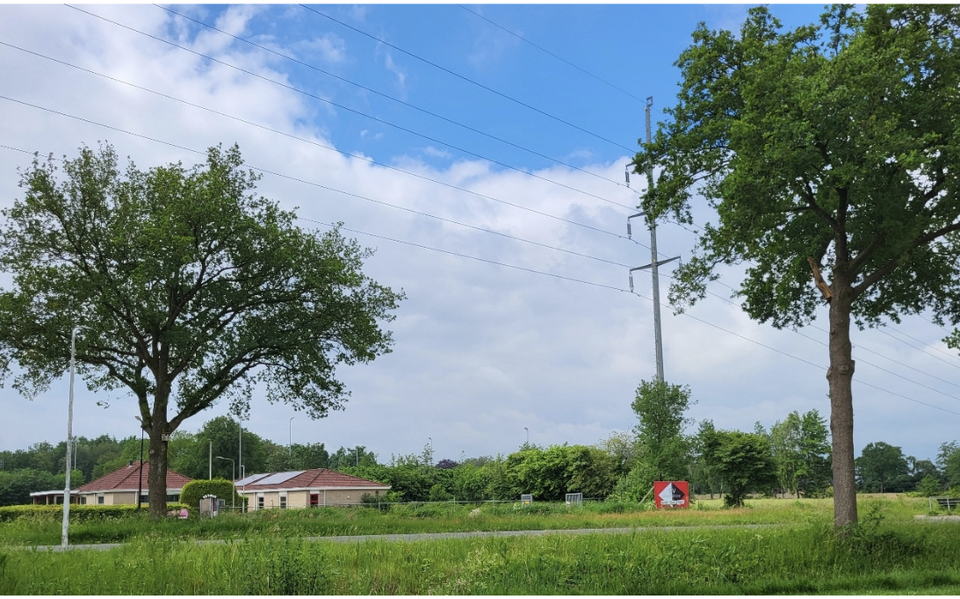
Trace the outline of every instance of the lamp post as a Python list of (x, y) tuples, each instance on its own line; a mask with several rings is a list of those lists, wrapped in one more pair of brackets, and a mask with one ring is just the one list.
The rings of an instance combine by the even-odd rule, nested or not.
[(292, 423), (295, 418), (296, 417), (291, 417), (289, 420), (289, 438), (288, 449), (291, 455), (292, 455)]
[(72, 433), (73, 408), (74, 400), (75, 356), (75, 342), (77, 333), (81, 327), (76, 327), (72, 330), (71, 337), (71, 350), (70, 365), (69, 388), (68, 411), (66, 457), (66, 473), (63, 506), (62, 531), (62, 547), (68, 546), (68, 533), (69, 517), (71, 468), (72, 464), (71, 457), (71, 452), (73, 440)]
[[(235, 467), (236, 465), (234, 460), (230, 458), (220, 456), (216, 456), (218, 459), (231, 461), (232, 465), (233, 472), (232, 476), (233, 476), (232, 482), (236, 482), (236, 471)], [(235, 485), (234, 483), (234, 491), (232, 495), (232, 511), (235, 511), (235, 498), (236, 494)]]
[(138, 513), (141, 509), (142, 499), (142, 478), (144, 435), (144, 430), (141, 417), (135, 415), (135, 419), (140, 423), (141, 432), (140, 455), (140, 459), (138, 475), (139, 480), (138, 483), (137, 508)]
[(529, 447), (529, 431), (528, 427), (524, 427), (524, 428), (526, 432), (526, 446)]

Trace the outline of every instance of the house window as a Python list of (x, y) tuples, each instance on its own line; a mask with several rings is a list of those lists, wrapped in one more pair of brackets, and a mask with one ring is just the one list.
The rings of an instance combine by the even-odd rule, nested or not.
[(87, 499), (86, 496), (81, 496), (80, 499), (80, 504), (82, 505), (86, 505), (87, 501), (85, 500)]
[(257, 509), (259, 510), (264, 509), (264, 498), (263, 494), (258, 494), (257, 499)]
[(105, 498), (104, 494), (98, 494), (97, 497), (97, 504), (102, 506), (105, 502)]
[(279, 496), (279, 506), (282, 510), (287, 508), (287, 495), (285, 492), (281, 492)]
[(310, 496), (310, 507), (318, 507), (320, 502), (320, 498), (319, 493), (311, 493)]

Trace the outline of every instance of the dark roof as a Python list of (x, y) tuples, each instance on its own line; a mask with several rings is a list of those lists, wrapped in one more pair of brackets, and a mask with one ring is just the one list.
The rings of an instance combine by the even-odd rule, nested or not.
[[(135, 491), (139, 488), (141, 483), (139, 462), (132, 462), (117, 470), (79, 487), (78, 491), (82, 493), (114, 491)], [(182, 489), (185, 484), (192, 481), (190, 478), (168, 469), (166, 475), (166, 486), (168, 491)], [(146, 490), (150, 469), (150, 462), (143, 462), (142, 489)]]
[(245, 479), (236, 481), (235, 485), (246, 491), (281, 490), (286, 489), (356, 489), (389, 490), (389, 485), (325, 469), (312, 469), (303, 471), (279, 472), (252, 475), (248, 475)]

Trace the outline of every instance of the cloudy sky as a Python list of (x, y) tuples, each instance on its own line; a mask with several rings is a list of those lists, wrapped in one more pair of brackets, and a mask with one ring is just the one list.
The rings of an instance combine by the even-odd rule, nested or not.
[[(637, 272), (634, 293), (628, 290), (628, 269), (650, 262), (649, 233), (637, 218), (629, 240), (625, 228), (644, 180), (633, 175), (631, 189), (624, 184), (624, 168), (644, 133), (643, 104), (652, 96), (654, 125), (674, 102), (679, 76), (674, 62), (700, 20), (713, 29), (740, 27), (747, 7), (720, 5), (533, 5), (191, 6), (1, 5), (0, 27), (0, 207), (21, 196), (17, 170), (29, 165), (33, 152), (74, 157), (79, 147), (107, 141), (143, 168), (175, 161), (194, 165), (209, 145), (238, 143), (248, 165), (264, 173), (259, 192), (298, 212), (302, 228), (323, 231), (332, 221), (377, 253), (366, 264), (368, 275), (407, 294), (393, 323), (395, 350), (370, 364), (339, 370), (352, 393), (346, 409), (319, 421), (256, 397), (247, 428), (278, 443), (324, 442), (329, 449), (364, 444), (384, 461), (433, 445), (436, 459), (511, 453), (526, 440), (538, 444), (594, 444), (637, 423), (630, 407), (638, 382), (655, 377), (651, 278)], [(662, 270), (664, 366), (667, 381), (690, 386), (695, 405), (688, 415), (727, 428), (751, 430), (757, 420), (767, 428), (793, 411), (828, 413), (825, 310), (809, 328), (781, 331), (751, 322), (730, 298), (738, 273), (727, 272), (705, 301), (678, 316), (665, 303), (671, 268)], [(918, 458), (934, 458), (940, 443), (960, 438), (960, 357), (941, 342), (947, 331), (919, 315), (882, 329), (854, 333), (856, 446), (883, 440)], [(31, 402), (6, 385), (0, 392), (0, 450), (66, 437), (67, 375)], [(93, 393), (78, 383), (73, 431), (79, 437), (138, 435), (133, 399), (121, 393)], [(657, 228), (659, 257), (689, 257), (696, 234), (673, 223)], [(820, 5), (776, 6), (772, 10), (789, 27), (818, 21)], [(190, 432), (227, 409), (219, 405), (184, 425)], [(708, 211), (698, 211), (699, 225), (712, 218)]]

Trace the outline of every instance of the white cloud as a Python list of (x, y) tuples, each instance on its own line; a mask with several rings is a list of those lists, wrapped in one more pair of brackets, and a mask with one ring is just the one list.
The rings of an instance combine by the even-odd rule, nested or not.
[[(626, 155), (611, 163), (583, 166), (603, 178), (559, 166), (535, 171), (537, 178), (476, 160), (455, 159), (443, 168), (416, 162), (417, 149), (396, 157), (395, 164), (448, 187), (245, 124), (0, 46), (1, 94), (86, 119), (81, 121), (1, 99), (0, 145), (73, 156), (80, 145), (108, 139), (143, 167), (179, 160), (189, 165), (201, 160), (198, 154), (100, 127), (101, 123), (200, 151), (215, 143), (239, 143), (248, 164), (315, 184), (265, 174), (259, 191), (302, 215), (302, 227), (324, 229), (314, 222), (344, 221), (361, 243), (379, 250), (366, 266), (371, 277), (409, 294), (390, 327), (395, 333), (396, 350), (366, 366), (344, 369), (340, 374), (354, 394), (345, 410), (317, 423), (297, 417), (294, 441), (323, 441), (333, 450), (342, 445), (365, 444), (382, 457), (419, 452), (430, 435), (438, 458), (508, 453), (524, 442), (526, 426), (532, 443), (595, 443), (614, 430), (630, 430), (637, 420), (629, 408), (639, 381), (654, 376), (651, 302), (625, 292), (627, 268), (443, 222), (354, 197), (361, 196), (629, 266), (649, 263), (649, 249), (623, 238), (629, 207), (637, 203), (636, 193), (621, 186)], [(60, 6), (0, 6), (0, 39), (274, 129), (328, 145), (337, 124), (330, 110), (286, 89)], [(689, 313), (727, 331), (663, 310), (664, 357), (667, 380), (690, 385), (697, 404), (690, 415), (713, 419), (718, 426), (749, 430), (757, 419), (768, 426), (793, 410), (829, 413), (824, 372), (789, 356), (824, 365), (826, 349), (793, 333), (758, 325), (718, 298), (709, 297)], [(952, 418), (876, 390), (857, 388), (857, 444), (883, 439), (921, 457), (931, 457), (939, 443), (956, 437)], [(20, 449), (40, 440), (58, 441), (65, 434), (57, 415), (64, 411), (65, 381), (31, 403), (4, 388), (0, 449)], [(137, 434), (131, 400), (117, 393), (106, 410), (94, 406), (100, 395), (78, 392), (76, 433), (83, 436)], [(184, 35), (184, 43), (270, 79), (291, 81), (281, 62), (214, 35)], [(170, 14), (152, 7), (97, 7), (89, 9), (157, 35), (179, 30)], [(856, 334), (854, 341), (953, 381), (952, 365), (929, 360), (876, 332)], [(257, 398), (248, 427), (268, 438), (285, 441), (292, 409), (269, 405)], [(0, 147), (0, 208), (23, 194), (16, 186), (16, 168), (29, 163), (29, 156)], [(691, 234), (673, 225), (660, 225), (657, 238), (662, 255), (689, 255)], [(864, 380), (927, 401), (917, 389), (860, 364), (857, 372)], [(244, 33), (257, 9), (229, 8), (218, 22), (233, 32)], [(941, 347), (942, 332), (911, 319), (923, 332), (923, 343)], [(191, 431), (226, 409), (220, 405), (185, 425)], [(338, 41), (331, 36), (315, 48), (339, 59)], [(650, 277), (637, 273), (637, 293), (649, 295)], [(404, 86), (405, 74), (386, 54), (382, 59)], [(634, 241), (648, 244), (648, 235), (635, 220)], [(411, 245), (417, 244), (486, 260), (464, 258)], [(788, 353), (789, 357), (745, 340), (732, 332)], [(423, 154), (447, 159), (446, 151), (432, 148)], [(959, 411), (949, 398), (931, 402)], [(825, 334), (809, 329), (808, 334), (825, 341)], [(660, 288), (665, 302), (668, 278)]]

